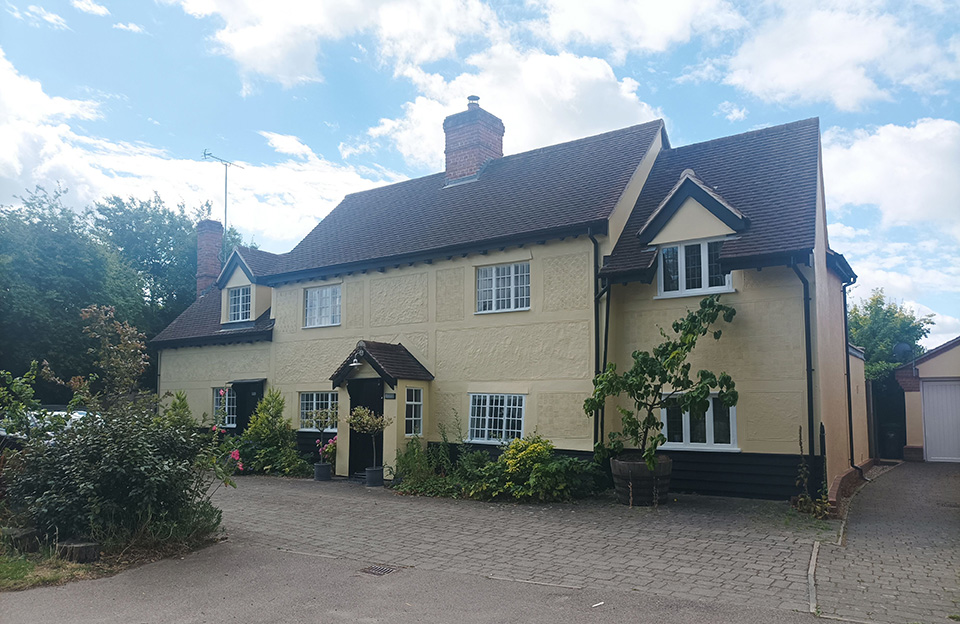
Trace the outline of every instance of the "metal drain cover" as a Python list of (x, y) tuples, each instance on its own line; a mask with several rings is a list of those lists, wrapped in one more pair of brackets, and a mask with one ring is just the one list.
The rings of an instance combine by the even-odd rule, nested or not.
[(377, 565), (373, 565), (368, 567), (361, 570), (361, 572), (372, 575), (377, 576), (383, 576), (392, 572), (396, 571), (396, 568), (385, 566)]

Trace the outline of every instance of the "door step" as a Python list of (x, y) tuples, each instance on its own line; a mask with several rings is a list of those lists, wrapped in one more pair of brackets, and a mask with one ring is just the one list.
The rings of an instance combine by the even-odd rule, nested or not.
[(360, 472), (356, 472), (352, 474), (347, 478), (350, 483), (355, 483), (363, 485), (367, 484), (366, 483), (366, 474), (364, 470)]

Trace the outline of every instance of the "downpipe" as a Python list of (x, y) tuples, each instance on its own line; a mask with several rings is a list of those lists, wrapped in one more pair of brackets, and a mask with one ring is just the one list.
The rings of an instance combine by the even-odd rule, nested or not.
[(854, 458), (855, 454), (853, 430), (852, 399), (849, 344), (848, 310), (847, 297), (847, 288), (856, 282), (856, 277), (854, 277), (848, 282), (844, 282), (842, 285), (844, 320), (844, 330), (845, 342), (844, 347), (846, 378), (846, 390), (848, 425), (849, 451), (849, 458), (850, 466), (857, 471), (861, 479), (867, 482), (872, 480), (866, 477), (861, 467), (856, 464)]
[(803, 290), (804, 322), (807, 392), (808, 430), (808, 453), (811, 459), (815, 456), (814, 449), (814, 419), (813, 388), (812, 347), (809, 283), (797, 265), (796, 258), (792, 258), (789, 265), (793, 270), (801, 282)]

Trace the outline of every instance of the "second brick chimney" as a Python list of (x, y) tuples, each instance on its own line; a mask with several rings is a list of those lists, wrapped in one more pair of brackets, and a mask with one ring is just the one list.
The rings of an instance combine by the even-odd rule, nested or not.
[(478, 106), (479, 96), (468, 96), (467, 110), (447, 117), (443, 124), (445, 135), (446, 179), (448, 183), (476, 176), (487, 160), (503, 157), (502, 139), (504, 134), (504, 126), (501, 120)]
[(197, 269), (196, 278), (198, 299), (206, 292), (219, 276), (221, 269), (221, 264), (219, 256), (221, 251), (224, 231), (221, 223), (213, 220), (202, 220), (197, 225)]

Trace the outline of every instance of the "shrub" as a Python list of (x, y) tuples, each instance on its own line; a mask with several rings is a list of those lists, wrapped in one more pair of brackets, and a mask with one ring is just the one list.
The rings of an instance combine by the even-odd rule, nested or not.
[[(275, 474), (300, 477), (311, 475), (311, 467), (298, 453), (295, 440), (295, 433), (283, 414), (285, 402), (279, 390), (272, 388), (260, 402), (247, 427), (235, 445), (239, 450), (244, 473)], [(228, 439), (224, 444), (229, 447), (234, 443)]]

